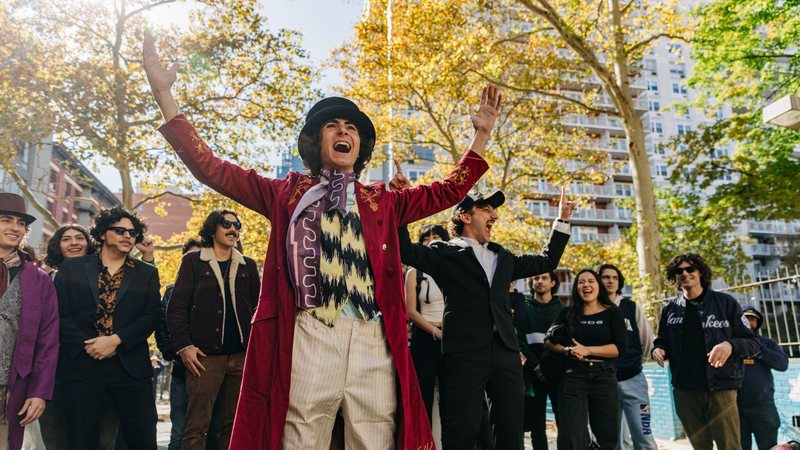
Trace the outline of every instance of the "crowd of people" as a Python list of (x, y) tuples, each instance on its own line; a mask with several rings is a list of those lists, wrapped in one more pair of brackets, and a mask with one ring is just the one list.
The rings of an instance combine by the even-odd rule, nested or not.
[[(711, 289), (712, 272), (700, 254), (676, 255), (665, 270), (679, 294), (664, 307), (656, 338), (640, 306), (622, 296), (625, 280), (620, 268), (608, 263), (577, 271), (570, 295), (563, 302), (555, 297), (560, 281), (556, 270), (570, 237), (570, 220), (576, 205), (562, 189), (557, 218), (542, 253), (516, 255), (490, 239), (506, 196), (500, 191), (482, 193), (472, 188), (489, 167), (483, 156), (503, 101), (495, 85), (483, 89), (478, 109), (471, 112), (473, 142), (447, 177), (429, 185), (411, 186), (400, 170), (389, 184), (362, 184), (357, 180), (371, 158), (377, 135), (369, 117), (347, 98), (331, 97), (318, 102), (308, 111), (297, 145), (307, 173), (292, 172), (283, 179), (269, 178), (217, 158), (179, 108), (171, 92), (178, 69), (162, 67), (151, 38), (145, 37), (144, 69), (166, 123), (159, 130), (198, 181), (270, 219), (271, 233), (261, 275), (238, 244), (243, 224), (234, 210), (218, 209), (207, 216), (196, 238), (185, 243), (177, 276), (161, 297), (161, 282), (146, 225), (138, 214), (119, 207), (100, 211), (89, 230), (75, 224), (60, 227), (51, 240), (45, 260), (52, 271), (46, 275), (20, 246), (33, 220), (21, 196), (0, 192), (0, 396), (8, 404), (0, 421), (0, 448), (21, 449), (24, 428), (38, 420), (47, 449), (156, 449), (156, 414), (149, 336), (155, 332), (159, 351), (173, 363), (170, 391), (171, 449), (430, 449), (436, 446), (431, 424), (439, 419), (443, 449), (523, 449), (524, 431), (530, 431), (534, 449), (546, 449), (545, 410), (549, 396), (556, 419), (558, 449), (619, 449), (629, 438), (634, 449), (653, 449), (652, 416), (642, 364), (649, 356), (661, 365), (669, 359), (677, 413), (694, 448), (749, 448), (751, 431), (761, 449), (773, 443), (777, 435), (771, 369), (785, 370), (788, 361), (776, 343), (755, 334), (764, 317), (754, 307), (744, 311), (731, 296)], [(448, 225), (423, 228), (415, 244), (406, 225), (452, 207)], [(527, 297), (514, 290), (516, 280), (526, 280), (532, 294)], [(742, 388), (759, 399), (735, 406)], [(130, 256), (137, 246), (143, 257)]]

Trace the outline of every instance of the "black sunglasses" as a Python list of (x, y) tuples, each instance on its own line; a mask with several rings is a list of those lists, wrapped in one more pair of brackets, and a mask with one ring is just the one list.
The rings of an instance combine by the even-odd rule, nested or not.
[(124, 236), (127, 233), (130, 237), (135, 239), (139, 237), (140, 233), (140, 232), (135, 229), (127, 229), (123, 227), (110, 227), (109, 229), (113, 230), (116, 234), (120, 236)]
[(243, 224), (239, 221), (235, 221), (223, 220), (219, 223), (223, 228), (228, 229), (232, 226), (237, 230), (241, 230)]
[(687, 273), (694, 273), (697, 269), (696, 267), (692, 266), (686, 266), (688, 267), (680, 268), (680, 267), (673, 270), (673, 275), (676, 276), (681, 275), (684, 271)]

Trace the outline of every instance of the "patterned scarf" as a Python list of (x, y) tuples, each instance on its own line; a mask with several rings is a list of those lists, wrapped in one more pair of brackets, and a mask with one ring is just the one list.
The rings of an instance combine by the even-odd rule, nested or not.
[(10, 282), (10, 273), (9, 269), (22, 265), (22, 258), (17, 250), (2, 258), (2, 264), (0, 264), (0, 296), (2, 296), (6, 291)]
[(320, 278), (320, 263), (321, 221), (323, 213), (338, 210), (343, 217), (346, 213), (347, 186), (357, 178), (353, 173), (323, 170), (319, 184), (309, 189), (301, 199), (289, 223), (287, 241), (287, 252), (291, 277), (295, 288), (297, 306), (302, 309), (318, 307), (322, 305), (322, 296)]

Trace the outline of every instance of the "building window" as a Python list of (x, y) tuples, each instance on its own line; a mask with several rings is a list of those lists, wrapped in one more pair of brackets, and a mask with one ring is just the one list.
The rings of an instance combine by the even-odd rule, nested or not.
[(55, 202), (51, 199), (48, 198), (46, 201), (46, 205), (47, 209), (50, 213), (54, 215), (56, 214), (55, 207)]
[(68, 223), (69, 221), (69, 211), (65, 208), (66, 209), (62, 209), (61, 219), (61, 223)]
[(649, 111), (654, 112), (660, 112), (661, 108), (660, 103), (659, 101), (649, 101)]
[(585, 242), (599, 239), (598, 230), (596, 227), (574, 226), (572, 230), (574, 234), (576, 242)]
[(411, 170), (408, 172), (409, 178), (412, 181), (416, 181), (420, 178), (424, 176), (426, 173), (426, 171), (420, 170)]
[(679, 83), (672, 83), (672, 90), (673, 94), (684, 95), (688, 94), (687, 93), (687, 88), (683, 85)]
[(691, 125), (679, 124), (677, 126), (677, 131), (679, 135), (685, 135), (691, 132)]
[(534, 216), (541, 217), (547, 217), (548, 212), (548, 203), (543, 201), (529, 201), (527, 206), (530, 211)]
[(651, 131), (658, 134), (662, 134), (663, 132), (663, 126), (661, 122), (652, 122), (651, 125)]
[(655, 60), (650, 59), (646, 59), (644, 64), (645, 66), (645, 70), (651, 75), (657, 75), (657, 61)]
[(668, 175), (668, 169), (666, 165), (657, 165), (656, 167), (656, 171), (657, 175), (663, 177), (667, 177)]
[(721, 158), (725, 158), (729, 157), (729, 152), (727, 148), (715, 148), (713, 152), (713, 157), (717, 159)]
[(58, 195), (57, 189), (58, 181), (58, 172), (54, 170), (51, 169), (49, 179), (49, 184), (48, 191), (49, 193), (54, 195)]
[(653, 92), (658, 92), (658, 82), (655, 80), (648, 80), (647, 83), (647, 90)]
[(632, 184), (616, 183), (615, 186), (615, 192), (617, 196), (621, 196), (628, 197), (632, 196)]

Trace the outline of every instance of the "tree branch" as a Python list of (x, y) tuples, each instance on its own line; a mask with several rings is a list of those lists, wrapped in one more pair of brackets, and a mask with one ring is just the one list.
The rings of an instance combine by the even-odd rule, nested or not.
[(131, 17), (144, 11), (161, 5), (175, 2), (175, 0), (162, 0), (151, 4), (143, 6), (128, 13), (124, 16), (123, 20), (127, 21)]
[(146, 203), (157, 199), (167, 195), (171, 195), (176, 197), (185, 199), (194, 204), (200, 203), (201, 201), (188, 195), (176, 193), (169, 191), (164, 191), (164, 192), (150, 196), (145, 197), (137, 203), (130, 208), (134, 210)]
[(637, 51), (655, 41), (663, 37), (669, 38), (673, 40), (677, 40), (681, 41), (685, 43), (690, 43), (689, 40), (682, 36), (676, 35), (669, 33), (663, 32), (651, 36), (638, 42), (630, 47), (628, 51), (629, 54)]
[(7, 164), (2, 164), (5, 169), (12, 177), (22, 193), (23, 197), (29, 202), (32, 207), (42, 215), (44, 220), (53, 227), (56, 228), (60, 225), (53, 216), (51, 212), (36, 199), (26, 182), (17, 172), (15, 167)]

